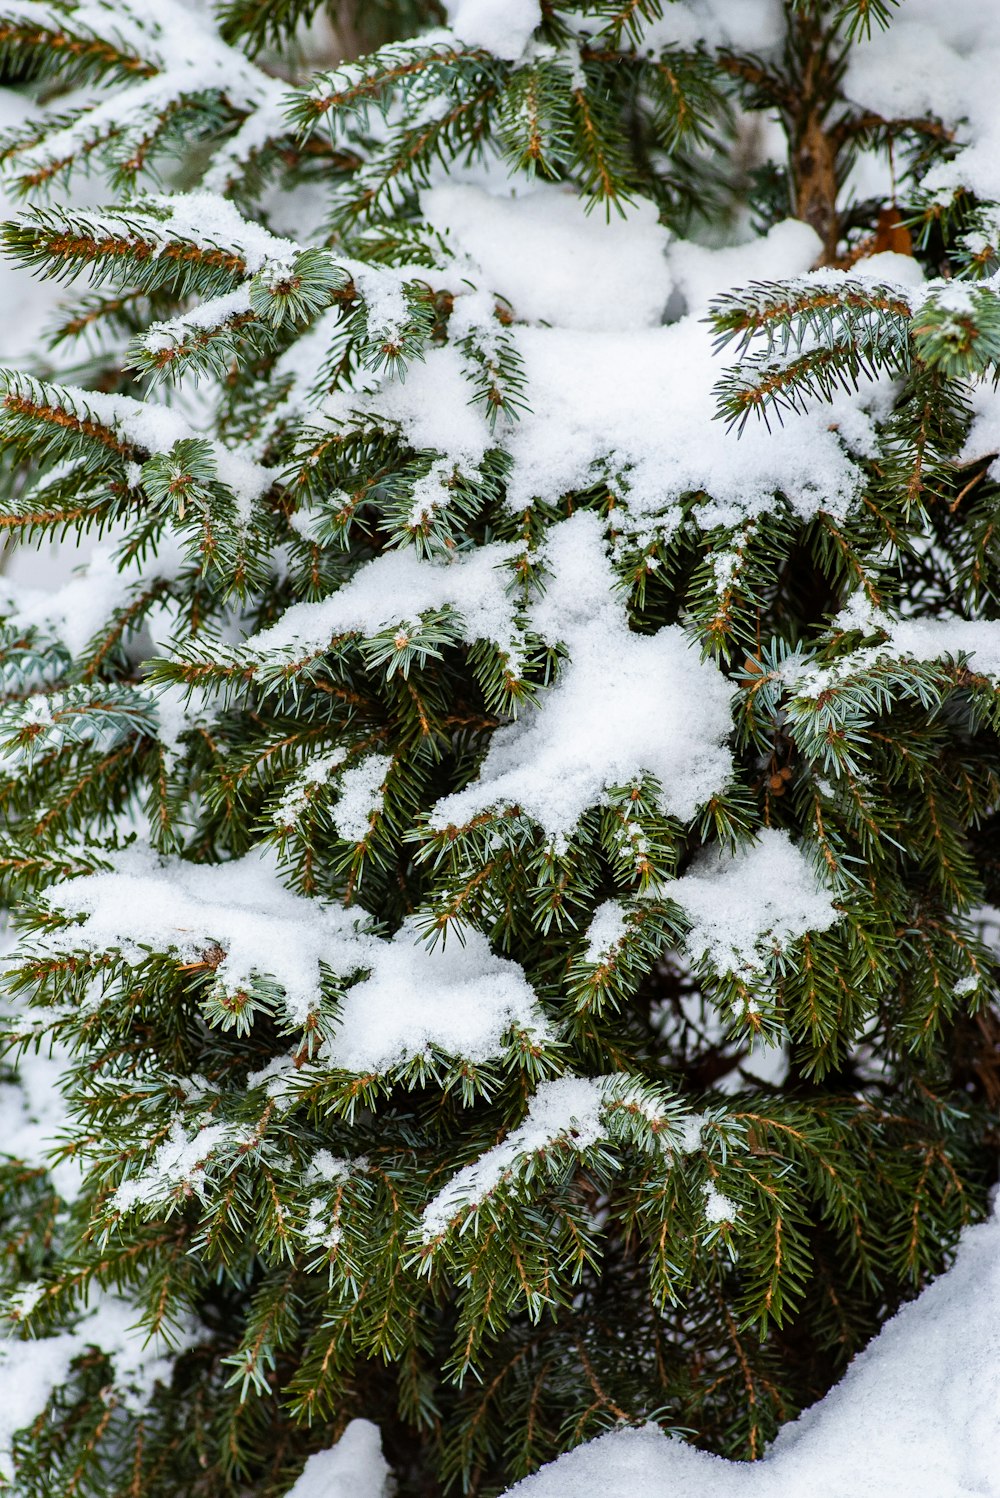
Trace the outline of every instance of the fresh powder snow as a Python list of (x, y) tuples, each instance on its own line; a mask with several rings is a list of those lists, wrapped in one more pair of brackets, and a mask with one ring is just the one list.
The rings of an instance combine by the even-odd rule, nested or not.
[(248, 637), (246, 653), (263, 658), (274, 650), (293, 650), (305, 653), (325, 647), (338, 636), (354, 633), (370, 637), (385, 629), (417, 620), (425, 612), (451, 608), (462, 622), (464, 638), (471, 644), (477, 639), (489, 640), (506, 650), (515, 650), (520, 638), (514, 619), (514, 605), (508, 594), (513, 576), (503, 568), (517, 553), (513, 543), (492, 543), (464, 553), (448, 562), (422, 560), (412, 549), (387, 551), (357, 570), (347, 583), (323, 600), (291, 605), (272, 626)]
[(480, 1207), (502, 1184), (509, 1185), (533, 1154), (560, 1146), (583, 1152), (602, 1138), (606, 1097), (602, 1079), (564, 1077), (539, 1085), (533, 1094), (526, 1119), (501, 1143), (455, 1174), (422, 1213), (422, 1230), (425, 1243), (445, 1232), (454, 1218), (468, 1209)]
[(550, 573), (544, 594), (529, 610), (532, 629), (547, 641), (564, 643), (570, 656), (554, 685), (514, 723), (495, 732), (476, 781), (439, 802), (431, 815), (432, 826), (464, 825), (484, 810), (516, 807), (539, 823), (556, 847), (565, 847), (585, 809), (601, 802), (605, 792), (647, 774), (658, 780), (662, 809), (686, 822), (728, 782), (733, 766), (727, 745), (733, 690), (714, 663), (703, 660), (680, 628), (669, 626), (648, 637), (630, 631), (624, 603), (614, 594), (615, 581), (596, 516), (583, 511), (551, 529), (546, 552)]
[(500, 1143), (457, 1172), (423, 1210), (421, 1230), (425, 1244), (447, 1232), (450, 1226), (469, 1212), (479, 1209), (502, 1185), (509, 1194), (522, 1176), (530, 1176), (535, 1157), (559, 1149), (581, 1154), (593, 1146), (614, 1137), (616, 1113), (623, 1107), (636, 1109), (651, 1125), (657, 1125), (656, 1150), (676, 1157), (697, 1150), (701, 1141), (701, 1117), (694, 1113), (668, 1118), (634, 1087), (623, 1086), (621, 1076), (580, 1077), (568, 1075), (537, 1085), (524, 1120)]
[(764, 970), (771, 955), (810, 931), (825, 932), (840, 918), (830, 891), (825, 888), (808, 856), (792, 842), (787, 832), (765, 828), (760, 831), (754, 844), (732, 853), (717, 851), (706, 852), (683, 877), (664, 886), (662, 893), (681, 907), (692, 924), (685, 938), (685, 948), (693, 959), (707, 962), (719, 972), (752, 975)]
[[(320, 1065), (364, 1073), (382, 1073), (433, 1048), (480, 1063), (503, 1053), (505, 1036), (513, 1030), (546, 1038), (549, 1024), (520, 966), (493, 954), (485, 937), (472, 930), (429, 951), (410, 922), (388, 941), (365, 929), (367, 918), (341, 907), (296, 895), (282, 883), (273, 851), (258, 849), (242, 859), (213, 866), (160, 856), (139, 843), (113, 856), (114, 869), (58, 883), (46, 895), (51, 906), (81, 923), (38, 939), (40, 950), (117, 951), (129, 965), (140, 965), (151, 951), (174, 953), (180, 962), (199, 963), (211, 954), (217, 984), (231, 993), (264, 978), (279, 984), (290, 1023), (304, 1025), (320, 1005), (323, 967), (345, 980), (362, 978), (343, 998), (335, 1033), (321, 1053)], [(188, 1169), (187, 1136), (168, 1143), (155, 1170), (166, 1179)]]
[[(770, 434), (761, 422), (748, 426), (740, 442), (720, 440), (713, 391), (722, 369), (704, 313), (709, 298), (758, 278), (774, 279), (807, 273), (820, 249), (814, 230), (793, 220), (775, 226), (764, 239), (720, 250), (670, 240), (646, 203), (638, 202), (623, 220), (584, 219), (579, 202), (552, 187), (521, 194), (450, 182), (426, 188), (421, 200), (459, 262), (438, 279), (455, 287), (458, 322), (485, 289), (509, 301), (518, 320), (508, 333), (524, 366), (526, 411), (492, 437), (480, 412), (469, 406), (458, 354), (453, 348), (432, 349), (401, 378), (388, 373), (365, 393), (341, 392), (322, 403), (323, 416), (331, 425), (352, 427), (368, 410), (397, 423), (415, 447), (445, 455), (460, 467), (476, 464), (494, 442), (509, 452), (508, 503), (513, 511), (604, 480), (621, 500), (616, 521), (625, 535), (670, 534), (677, 524), (681, 496), (705, 493), (694, 514), (702, 527), (731, 526), (779, 507), (778, 490), (798, 515), (845, 514), (859, 491), (861, 476), (854, 456), (874, 452), (876, 418), (887, 411), (893, 395), (888, 381), (863, 383), (859, 393), (837, 395), (832, 405), (789, 414)], [(687, 313), (674, 323), (662, 323), (674, 291)], [(471, 279), (478, 291), (465, 291), (461, 280)]]
[(390, 1470), (382, 1454), (380, 1434), (376, 1426), (364, 1419), (353, 1419), (335, 1445), (310, 1457), (301, 1475), (287, 1494), (287, 1498), (387, 1498), (392, 1490)]
[(432, 950), (421, 943), (415, 921), (408, 921), (389, 942), (381, 942), (367, 978), (348, 989), (342, 1002), (340, 1025), (322, 1063), (358, 1073), (384, 1072), (409, 1057), (421, 1055), (431, 1044), (445, 1053), (481, 1063), (502, 1053), (504, 1036), (515, 1029), (539, 1039), (552, 1039), (552, 1031), (519, 964), (493, 955), (486, 937), (471, 928)]
[[(679, 627), (669, 626), (648, 637), (630, 630), (596, 515), (583, 512), (552, 528), (544, 551), (549, 573), (544, 594), (527, 609), (530, 629), (548, 643), (566, 645), (569, 656), (554, 687), (541, 694), (538, 705), (495, 733), (475, 783), (438, 803), (430, 820), (440, 828), (469, 821), (483, 809), (517, 805), (540, 824), (556, 845), (565, 845), (586, 808), (599, 803), (605, 791), (647, 773), (658, 781), (664, 810), (686, 822), (726, 784), (733, 767), (728, 749), (732, 689), (714, 663), (704, 661)], [(274, 625), (250, 638), (245, 650), (257, 658), (276, 648), (307, 653), (351, 632), (368, 635), (406, 624), (431, 609), (453, 608), (468, 642), (485, 637), (516, 658), (522, 643), (505, 563), (515, 555), (514, 546), (496, 543), (444, 562), (420, 559), (410, 550), (383, 553), (325, 600), (292, 605)]]
[(445, 0), (445, 10), (451, 25), (458, 37), (470, 46), (485, 48), (501, 58), (515, 61), (524, 53), (541, 18), (539, 0)]
[[(422, 214), (443, 237), (447, 248), (466, 260), (466, 274), (479, 285), (505, 296), (518, 320), (587, 331), (656, 326), (661, 320), (674, 284), (667, 258), (670, 234), (658, 221), (657, 207), (641, 198), (610, 220), (590, 211), (575, 191), (546, 186), (504, 197), (473, 184), (447, 181), (423, 190), (420, 200)], [(622, 276), (622, 261), (628, 265), (628, 276)]]

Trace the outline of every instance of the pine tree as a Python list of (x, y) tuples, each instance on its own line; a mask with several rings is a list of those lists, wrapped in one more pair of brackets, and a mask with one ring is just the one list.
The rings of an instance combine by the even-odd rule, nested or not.
[[(605, 1428), (650, 1421), (727, 1456), (758, 1458), (781, 1423), (823, 1393), (894, 1306), (942, 1267), (962, 1225), (984, 1212), (998, 1097), (996, 967), (980, 907), (998, 898), (1000, 497), (990, 437), (1000, 356), (998, 209), (972, 128), (860, 96), (858, 61), (904, 21), (879, 0), (749, 7), (609, 0), (451, 6), (453, 31), (430, 3), (329, 8), (367, 56), (317, 68), (316, 0), (5, 1), (0, 12), (5, 64), (46, 106), (0, 152), (27, 205), (4, 235), (16, 262), (74, 288), (35, 368), (2, 372), (3, 529), (17, 547), (58, 536), (88, 556), (86, 572), (52, 597), (4, 600), (0, 871), (19, 934), (9, 973), (8, 1061), (56, 1048), (68, 1114), (54, 1172), (13, 1155), (1, 1167), (6, 1318), (13, 1332), (66, 1355), (13, 1446), (18, 1494), (277, 1495), (359, 1415), (377, 1423), (401, 1495), (492, 1493)], [(698, 287), (727, 282), (731, 256), (747, 286), (715, 299), (713, 360)], [(127, 1326), (160, 1340), (142, 1368)]]

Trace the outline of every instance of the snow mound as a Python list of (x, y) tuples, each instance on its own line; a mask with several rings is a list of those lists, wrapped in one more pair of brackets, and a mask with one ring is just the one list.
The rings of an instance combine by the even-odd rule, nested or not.
[(287, 1494), (287, 1498), (383, 1498), (387, 1491), (388, 1466), (382, 1454), (380, 1434), (377, 1427), (367, 1420), (355, 1419), (350, 1422), (339, 1441), (332, 1447), (310, 1457), (300, 1477)]
[(785, 415), (784, 424), (769, 432), (763, 422), (749, 423), (738, 440), (716, 421), (714, 388), (727, 365), (714, 353), (710, 329), (693, 314), (670, 326), (590, 332), (569, 328), (518, 327), (513, 332), (526, 372), (525, 397), (531, 409), (503, 438), (514, 464), (508, 483), (508, 507), (518, 513), (539, 496), (552, 501), (571, 490), (588, 488), (603, 475), (626, 502), (618, 523), (641, 535), (647, 525), (668, 533), (679, 519), (678, 500), (703, 490), (707, 496), (694, 510), (702, 527), (730, 526), (776, 507), (775, 493), (782, 492), (794, 512), (806, 519), (822, 510), (842, 519), (859, 488), (859, 473), (846, 444), (859, 453), (873, 452), (874, 428), (870, 412), (882, 398), (878, 384), (864, 383), (860, 395), (839, 393), (831, 404)]
[(514, 61), (521, 57), (541, 19), (539, 0), (445, 0), (444, 7), (450, 23), (455, 32), (467, 45), (486, 49), (502, 59)]
[(483, 1062), (501, 1053), (503, 1036), (513, 1028), (532, 1032), (539, 1041), (551, 1033), (520, 965), (493, 955), (486, 937), (471, 928), (463, 933), (464, 943), (454, 940), (431, 951), (421, 944), (417, 932), (408, 921), (390, 942), (381, 942), (368, 978), (348, 990), (341, 1007), (341, 1022), (325, 1063), (358, 1073), (385, 1071), (407, 1057), (421, 1054), (431, 1042), (441, 1050), (474, 1062)]
[[(420, 207), (427, 221), (444, 236), (451, 249), (469, 257), (471, 279), (509, 299), (518, 319), (566, 328), (609, 331), (658, 325), (671, 293), (672, 279), (666, 258), (669, 234), (659, 223), (655, 205), (642, 199), (629, 206), (626, 216), (605, 220), (599, 212), (588, 212), (586, 203), (575, 194), (551, 186), (506, 198), (473, 185), (446, 183), (424, 190)], [(623, 262), (628, 266), (628, 276), (621, 276)]]
[(717, 971), (749, 975), (766, 967), (769, 955), (811, 931), (826, 931), (839, 917), (829, 890), (823, 886), (807, 856), (794, 845), (786, 832), (763, 828), (754, 844), (733, 855), (713, 850), (699, 860), (691, 872), (666, 887), (664, 892), (682, 908), (693, 924), (684, 942), (688, 953), (697, 960), (708, 960)]
[(606, 791), (648, 773), (659, 781), (663, 810), (687, 822), (710, 797), (723, 789), (733, 770), (725, 742), (731, 729), (730, 706), (733, 690), (713, 662), (702, 660), (681, 629), (668, 625), (649, 637), (631, 632), (625, 606), (614, 593), (615, 579), (602, 542), (599, 520), (586, 511), (552, 529), (546, 548), (551, 572), (543, 598), (530, 609), (532, 627), (547, 641), (562, 640), (571, 654), (554, 687), (541, 695), (539, 705), (494, 734), (477, 780), (464, 790), (440, 800), (431, 815), (433, 827), (466, 824), (485, 809), (516, 806), (539, 823), (557, 847), (564, 847), (584, 811), (600, 802)]
[[(492, 434), (479, 408), (469, 402), (469, 388), (456, 347), (432, 348), (405, 373), (369, 377), (365, 390), (341, 391), (320, 401), (324, 422), (349, 429), (364, 421), (395, 424), (411, 445), (470, 472), (493, 445), (508, 453), (507, 505), (517, 515), (539, 498), (552, 503), (568, 492), (606, 483), (618, 499), (615, 527), (628, 536), (669, 536), (680, 522), (682, 498), (699, 496), (692, 513), (703, 528), (735, 526), (786, 504), (803, 519), (822, 511), (843, 519), (863, 483), (856, 457), (875, 453), (877, 419), (892, 406), (892, 382), (878, 379), (803, 411), (791, 411), (770, 433), (763, 422), (750, 422), (738, 440), (717, 421), (715, 387), (731, 358), (718, 356), (705, 312), (710, 299), (741, 284), (806, 274), (820, 251), (817, 235), (808, 225), (789, 219), (749, 244), (716, 250), (669, 240), (649, 204), (638, 202), (623, 221), (583, 215), (579, 202), (552, 188), (515, 197), (452, 183), (425, 188), (421, 203), (458, 258), (450, 281), (478, 286), (456, 294), (453, 331), (493, 329), (493, 292), (510, 299), (516, 321), (506, 332), (523, 369), (525, 411)], [(688, 313), (669, 325), (661, 321), (674, 290)]]

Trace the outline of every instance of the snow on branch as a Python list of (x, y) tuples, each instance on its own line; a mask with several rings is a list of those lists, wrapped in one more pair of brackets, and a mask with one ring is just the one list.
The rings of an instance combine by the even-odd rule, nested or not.
[(569, 655), (556, 683), (516, 723), (495, 734), (475, 782), (439, 802), (431, 814), (432, 828), (461, 828), (485, 811), (514, 807), (538, 822), (555, 845), (564, 847), (586, 809), (600, 802), (607, 791), (647, 774), (657, 781), (662, 811), (689, 822), (705, 802), (725, 788), (732, 764), (725, 742), (731, 729), (731, 690), (714, 665), (701, 659), (679, 629), (667, 627), (648, 637), (630, 631), (625, 610), (614, 596), (614, 579), (594, 516), (582, 513), (552, 530), (544, 557), (549, 571), (543, 596), (527, 610), (532, 631), (552, 644), (563, 643)]
[(619, 1074), (592, 1078), (568, 1076), (541, 1084), (534, 1092), (525, 1121), (507, 1135), (505, 1140), (454, 1175), (423, 1211), (420, 1234), (422, 1245), (434, 1247), (452, 1233), (476, 1233), (479, 1214), (489, 1215), (492, 1199), (500, 1193), (507, 1202), (522, 1189), (529, 1189), (549, 1171), (561, 1172), (567, 1156), (585, 1157), (609, 1145), (631, 1142), (667, 1161), (699, 1148), (701, 1118), (658, 1090), (631, 1083)]
[(27, 31), (47, 70), (75, 76), (106, 75), (117, 85), (94, 96), (61, 117), (50, 116), (41, 130), (36, 124), (9, 134), (0, 149), (2, 158), (16, 169), (16, 183), (24, 192), (103, 158), (119, 182), (130, 183), (148, 170), (151, 160), (186, 132), (205, 134), (207, 125), (216, 129), (234, 117), (238, 120), (283, 96), (283, 86), (252, 64), (241, 52), (224, 44), (207, 14), (174, 0), (144, 0), (141, 5), (122, 3), (115, 6), (113, 41), (107, 41), (108, 10), (92, 0), (57, 8), (24, 1), (6, 4), (0, 17), (0, 42)]
[[(264, 851), (227, 864), (205, 866), (158, 856), (138, 845), (111, 857), (113, 870), (58, 883), (47, 891), (46, 903), (65, 923), (30, 943), (37, 957), (64, 952), (110, 953), (128, 969), (140, 968), (153, 956), (168, 957), (184, 969), (209, 975), (221, 1015), (225, 998), (234, 1013), (270, 991), (282, 1023), (291, 1029), (308, 1027), (324, 1009), (326, 1042), (317, 1060), (322, 1069), (382, 1075), (431, 1049), (479, 1063), (504, 1054), (509, 1033), (516, 1030), (539, 1045), (552, 1038), (552, 1029), (517, 963), (493, 956), (486, 938), (475, 932), (430, 952), (421, 942), (415, 922), (406, 923), (390, 941), (374, 935), (364, 914), (297, 896), (283, 887), (275, 861)], [(332, 998), (324, 998), (324, 984), (338, 979)]]

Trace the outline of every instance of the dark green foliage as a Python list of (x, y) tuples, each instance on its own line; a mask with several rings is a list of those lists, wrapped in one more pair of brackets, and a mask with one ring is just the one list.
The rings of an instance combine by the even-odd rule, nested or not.
[[(995, 1154), (997, 965), (977, 907), (999, 900), (1000, 709), (994, 674), (953, 643), (922, 649), (900, 622), (1000, 621), (1000, 490), (988, 460), (965, 459), (972, 385), (1000, 369), (994, 205), (930, 202), (920, 180), (953, 147), (924, 120), (874, 122), (840, 96), (843, 50), (894, 16), (890, 3), (787, 3), (788, 44), (776, 59), (646, 42), (670, 5), (582, 0), (544, 6), (536, 46), (516, 63), (441, 33), (435, 6), (230, 0), (217, 14), (232, 59), (226, 88), (188, 85), (136, 4), (99, 37), (58, 4), (45, 26), (0, 10), (3, 59), (37, 84), (56, 114), (10, 137), (2, 150), (31, 206), (3, 231), (8, 254), (36, 274), (86, 284), (54, 333), (53, 369), (2, 373), (0, 435), (7, 462), (0, 526), (17, 544), (108, 537), (107, 605), (84, 643), (4, 602), (0, 624), (0, 885), (21, 933), (11, 972), (10, 1055), (59, 1044), (70, 1116), (62, 1152), (85, 1169), (79, 1198), (62, 1203), (45, 1172), (9, 1157), (0, 1169), (0, 1239), (9, 1318), (40, 1335), (78, 1327), (71, 1372), (16, 1444), (18, 1493), (275, 1496), (358, 1415), (377, 1421), (403, 1498), (453, 1491), (491, 1495), (560, 1452), (619, 1423), (654, 1421), (726, 1456), (757, 1458), (782, 1422), (823, 1393), (891, 1310), (941, 1268), (963, 1225), (983, 1212)], [(625, 525), (630, 483), (613, 453), (586, 486), (511, 510), (508, 436), (534, 409), (516, 308), (500, 285), (470, 288), (467, 266), (420, 214), (419, 190), (494, 153), (505, 170), (583, 195), (600, 218), (648, 198), (671, 229), (721, 235), (747, 199), (767, 224), (817, 201), (794, 145), (807, 124), (799, 81), (817, 63), (834, 189), (865, 142), (897, 142), (899, 214), (925, 231), (916, 253), (961, 279), (918, 300), (855, 269), (886, 205), (830, 199), (822, 237), (849, 273), (752, 285), (716, 301), (718, 436), (888, 379), (850, 504), (798, 509), (784, 493), (705, 527), (705, 493), (685, 493), (643, 530)], [(573, 650), (535, 627), (530, 607), (551, 580), (549, 534), (581, 512), (599, 524), (634, 635), (681, 626), (733, 685), (732, 777), (684, 823), (650, 773), (608, 785), (561, 842), (515, 801), (448, 823), (432, 808), (474, 782), (490, 744), (567, 677)], [(136, 841), (149, 843), (160, 895), (191, 866), (215, 868), (263, 846), (315, 922), (346, 907), (374, 944), (404, 930), (447, 951), (475, 936), (524, 968), (546, 1028), (511, 1023), (487, 1057), (432, 1044), (365, 1071), (329, 1062), (351, 992), (364, 975), (326, 954), (317, 998), (301, 1013), (265, 966), (230, 982), (220, 932), (94, 937), (60, 901), (85, 878), (134, 867)], [(786, 833), (821, 877), (839, 918), (731, 963), (686, 943), (694, 922), (672, 882), (766, 833)], [(447, 570), (495, 548), (511, 631), (472, 636), (453, 597), (400, 598), (391, 622), (268, 640), (288, 609), (332, 598), (386, 557)], [(419, 442), (401, 414), (381, 408), (377, 376), (403, 380), (445, 347), (454, 350), (458, 403), (485, 414), (490, 444), (474, 466)], [(146, 1400), (79, 1319), (88, 1291), (125, 1295), (148, 1331), (176, 1341), (171, 1373)], [(746, 173), (733, 149), (748, 108), (782, 116), (789, 158)], [(593, 1086), (594, 1124), (533, 1134), (532, 1104), (575, 1078)], [(323, 11), (369, 55), (310, 72), (303, 27)], [(510, 1151), (491, 1186), (423, 1217), (456, 1175), (505, 1140)], [(111, 206), (81, 210), (36, 195), (79, 169), (111, 183)], [(373, 763), (378, 773), (360, 831), (341, 816), (346, 777)], [(284, 238), (297, 191), (324, 202), (321, 227)], [(100, 80), (117, 110), (76, 98), (70, 149), (61, 95)], [(775, 1080), (755, 1076), (751, 1046), (767, 1039), (787, 1047)], [(595, 952), (587, 928), (609, 900), (619, 905), (618, 934)], [(195, 1150), (185, 1171), (162, 1166), (171, 1145)], [(185, 198), (207, 176), (217, 200)]]

